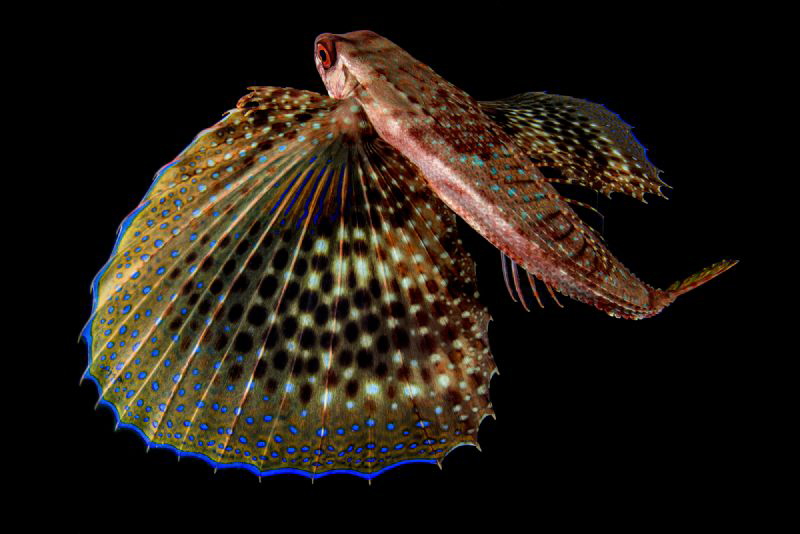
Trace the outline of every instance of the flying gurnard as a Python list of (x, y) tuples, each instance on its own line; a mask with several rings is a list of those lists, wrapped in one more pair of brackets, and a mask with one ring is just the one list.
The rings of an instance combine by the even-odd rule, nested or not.
[(322, 34), (314, 44), (315, 64), (330, 96), (289, 88), (255, 87), (219, 123), (200, 133), (178, 157), (159, 171), (143, 201), (122, 225), (110, 260), (93, 281), (94, 307), (84, 333), (91, 359), (85, 375), (99, 385), (101, 402), (112, 407), (120, 425), (134, 429), (151, 445), (202, 458), (216, 467), (241, 466), (261, 475), (291, 472), (313, 477), (342, 472), (369, 478), (404, 462), (438, 462), (457, 445), (476, 445), (479, 423), (492, 412), (488, 387), (495, 369), (486, 339), (489, 316), (477, 293), (474, 267), (458, 236), (456, 214), (501, 251), (507, 289), (521, 298), (523, 279), (539, 299), (535, 282), (617, 317), (635, 319), (653, 316), (679, 296), (734, 265), (725, 260), (663, 291), (641, 282), (615, 258), (542, 173), (544, 166), (559, 171), (559, 181), (583, 185), (603, 193), (620, 192), (642, 199), (645, 193), (660, 194), (662, 183), (626, 124), (602, 106), (569, 97), (533, 92), (494, 102), (478, 102), (385, 38), (367, 30), (340, 35)]

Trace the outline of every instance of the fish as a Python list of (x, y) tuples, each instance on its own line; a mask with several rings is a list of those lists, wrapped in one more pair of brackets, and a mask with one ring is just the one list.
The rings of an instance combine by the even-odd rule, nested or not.
[[(201, 459), (216, 468), (245, 468), (260, 477), (288, 473), (314, 478), (341, 473), (369, 479), (408, 463), (440, 464), (454, 448), (478, 445), (477, 433), (483, 419), (496, 416), (488, 392), (496, 370), (487, 338), (490, 315), (477, 289), (475, 266), (456, 228), (458, 216), (499, 250), (507, 291), (525, 307), (523, 281), (540, 301), (535, 283), (616, 317), (637, 320), (655, 315), (677, 298), (731, 268), (737, 262), (725, 259), (663, 290), (644, 284), (613, 256), (601, 238), (572, 208), (577, 202), (559, 194), (553, 183), (574, 183), (608, 195), (617, 191), (642, 200), (665, 185), (626, 123), (599, 104), (546, 93), (529, 93), (494, 102), (476, 101), (389, 40), (371, 31), (321, 35), (314, 41), (314, 62), (328, 94), (282, 87), (254, 86), (220, 121), (202, 132), (171, 162), (158, 171), (143, 200), (122, 223), (110, 258), (92, 282), (93, 307), (83, 334), (90, 360), (83, 377), (99, 387), (99, 403), (113, 410), (119, 427), (132, 429), (150, 446)], [(545, 176), (544, 169), (557, 169), (560, 178)]]

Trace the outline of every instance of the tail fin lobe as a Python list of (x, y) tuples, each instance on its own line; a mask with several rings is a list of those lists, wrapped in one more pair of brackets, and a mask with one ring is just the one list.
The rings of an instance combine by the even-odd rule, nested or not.
[(739, 260), (723, 260), (691, 275), (683, 280), (674, 282), (667, 290), (673, 299), (678, 296), (694, 289), (707, 282), (731, 268), (737, 264)]

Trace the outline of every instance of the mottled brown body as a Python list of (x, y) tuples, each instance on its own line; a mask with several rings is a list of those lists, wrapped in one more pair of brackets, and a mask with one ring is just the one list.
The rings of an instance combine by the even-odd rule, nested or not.
[(558, 194), (514, 140), (486, 115), (477, 101), (439, 76), (432, 70), (389, 41), (370, 32), (355, 32), (341, 36), (323, 35), (318, 40), (331, 39), (337, 47), (337, 59), (346, 73), (331, 77), (337, 80), (348, 79), (348, 84), (334, 86), (333, 96), (352, 96), (360, 102), (378, 134), (386, 141), (420, 167), (431, 189), (452, 209), (506, 255), (533, 275), (567, 295), (617, 316), (639, 318), (655, 314), (674, 299), (674, 295), (642, 283), (610, 253), (593, 232)]

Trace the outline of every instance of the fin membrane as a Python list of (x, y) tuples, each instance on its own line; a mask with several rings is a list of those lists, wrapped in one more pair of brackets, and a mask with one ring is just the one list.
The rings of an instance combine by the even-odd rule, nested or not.
[(635, 139), (630, 127), (615, 114), (600, 105), (572, 97), (531, 92), (496, 101), (478, 103), (485, 113), (511, 136), (514, 140), (537, 165), (556, 168), (565, 177), (559, 182), (577, 184), (607, 194), (618, 191), (643, 201), (646, 192), (662, 196), (660, 188), (665, 185), (658, 177), (658, 171), (647, 159), (644, 147)]
[(673, 283), (667, 290), (675, 297), (679, 296), (700, 286), (723, 273), (737, 264), (739, 260), (722, 260), (690, 276), (683, 280)]
[(136, 427), (150, 444), (200, 456), (216, 467), (241, 466), (261, 475), (290, 471), (312, 477), (342, 471), (367, 477), (408, 461), (438, 462), (458, 444), (475, 444), (481, 418), (493, 413), (488, 396), (489, 381), (495, 369), (485, 338), (489, 317), (476, 292), (474, 266), (458, 238), (454, 214), (430, 192), (415, 166), (375, 135), (355, 100), (338, 101), (307, 91), (255, 87), (220, 123), (201, 133), (175, 161), (160, 171), (142, 204), (124, 226), (113, 255), (95, 284), (95, 306), (87, 334), (91, 359), (88, 374), (100, 385), (102, 399), (114, 406), (122, 424)]

